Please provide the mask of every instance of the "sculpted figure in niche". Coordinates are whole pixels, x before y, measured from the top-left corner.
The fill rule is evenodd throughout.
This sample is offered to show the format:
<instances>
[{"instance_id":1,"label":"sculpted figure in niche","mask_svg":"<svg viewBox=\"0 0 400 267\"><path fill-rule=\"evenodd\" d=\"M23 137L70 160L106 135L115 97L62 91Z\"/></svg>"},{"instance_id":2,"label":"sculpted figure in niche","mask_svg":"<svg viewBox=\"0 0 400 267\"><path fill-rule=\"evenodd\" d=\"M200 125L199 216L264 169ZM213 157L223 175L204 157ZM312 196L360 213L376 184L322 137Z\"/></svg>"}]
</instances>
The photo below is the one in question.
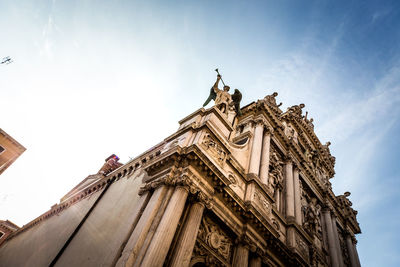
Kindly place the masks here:
<instances>
[{"instance_id":1,"label":"sculpted figure in niche","mask_svg":"<svg viewBox=\"0 0 400 267\"><path fill-rule=\"evenodd\" d=\"M310 162L308 163L312 163L313 154L314 152L309 149L307 149L305 153L305 155L306 159Z\"/></svg>"},{"instance_id":2,"label":"sculpted figure in niche","mask_svg":"<svg viewBox=\"0 0 400 267\"><path fill-rule=\"evenodd\" d=\"M319 218L320 214L321 207L317 203L317 199L315 198L311 198L311 200L305 210L304 227L307 230L312 234L317 234L319 235L322 231L322 230Z\"/></svg>"},{"instance_id":3,"label":"sculpted figure in niche","mask_svg":"<svg viewBox=\"0 0 400 267\"><path fill-rule=\"evenodd\" d=\"M286 136L287 136L289 140L293 140L296 144L298 141L298 135L297 133L291 124L287 124L285 121L281 124L283 124L285 129L284 132Z\"/></svg>"},{"instance_id":4,"label":"sculpted figure in niche","mask_svg":"<svg viewBox=\"0 0 400 267\"><path fill-rule=\"evenodd\" d=\"M320 160L318 152L315 149L312 154L312 162L315 168L319 168L320 166Z\"/></svg>"},{"instance_id":5,"label":"sculpted figure in niche","mask_svg":"<svg viewBox=\"0 0 400 267\"><path fill-rule=\"evenodd\" d=\"M271 170L269 173L269 186L270 190L273 195L275 194L275 191L278 187L283 185L283 166L282 168L283 163L279 158L276 152L272 152L271 159Z\"/></svg>"}]
</instances>

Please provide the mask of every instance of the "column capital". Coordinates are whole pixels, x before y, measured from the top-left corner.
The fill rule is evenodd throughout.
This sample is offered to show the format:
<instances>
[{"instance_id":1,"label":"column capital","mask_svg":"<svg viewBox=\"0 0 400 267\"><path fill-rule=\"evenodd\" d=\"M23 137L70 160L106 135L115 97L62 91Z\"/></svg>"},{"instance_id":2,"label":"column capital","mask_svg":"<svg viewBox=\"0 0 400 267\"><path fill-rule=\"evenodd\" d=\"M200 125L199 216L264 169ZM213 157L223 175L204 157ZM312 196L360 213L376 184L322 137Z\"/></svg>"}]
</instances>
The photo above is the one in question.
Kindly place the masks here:
<instances>
[{"instance_id":1,"label":"column capital","mask_svg":"<svg viewBox=\"0 0 400 267\"><path fill-rule=\"evenodd\" d=\"M210 196L209 196L203 192L199 191L197 195L197 199L198 203L204 206L208 209L212 209L213 207L213 198Z\"/></svg>"},{"instance_id":2,"label":"column capital","mask_svg":"<svg viewBox=\"0 0 400 267\"><path fill-rule=\"evenodd\" d=\"M256 252L257 248L256 244L250 239L247 235L243 234L236 240L236 243L241 245L245 247L251 251L252 253Z\"/></svg>"},{"instance_id":3,"label":"column capital","mask_svg":"<svg viewBox=\"0 0 400 267\"><path fill-rule=\"evenodd\" d=\"M287 163L292 163L293 165L294 161L294 158L293 154L289 153L288 154L284 156L284 162Z\"/></svg>"},{"instance_id":4,"label":"column capital","mask_svg":"<svg viewBox=\"0 0 400 267\"><path fill-rule=\"evenodd\" d=\"M299 173L300 170L299 165L298 163L293 161L293 171L295 171Z\"/></svg>"},{"instance_id":5,"label":"column capital","mask_svg":"<svg viewBox=\"0 0 400 267\"><path fill-rule=\"evenodd\" d=\"M147 183L139 189L139 195L143 195L145 192L152 191L156 190L159 186L165 185L169 186L174 184L174 179L171 175L167 175L163 177Z\"/></svg>"},{"instance_id":6,"label":"column capital","mask_svg":"<svg viewBox=\"0 0 400 267\"><path fill-rule=\"evenodd\" d=\"M274 132L274 128L268 125L265 125L264 128L265 132L264 130L264 135L270 134L269 135L273 136Z\"/></svg>"},{"instance_id":7,"label":"column capital","mask_svg":"<svg viewBox=\"0 0 400 267\"><path fill-rule=\"evenodd\" d=\"M266 125L266 121L262 118L256 118L254 119L253 119L249 121L253 127L257 127L264 126Z\"/></svg>"},{"instance_id":8,"label":"column capital","mask_svg":"<svg viewBox=\"0 0 400 267\"><path fill-rule=\"evenodd\" d=\"M322 212L327 213L329 212L330 214L332 210L331 207L324 205L322 208Z\"/></svg>"}]
</instances>

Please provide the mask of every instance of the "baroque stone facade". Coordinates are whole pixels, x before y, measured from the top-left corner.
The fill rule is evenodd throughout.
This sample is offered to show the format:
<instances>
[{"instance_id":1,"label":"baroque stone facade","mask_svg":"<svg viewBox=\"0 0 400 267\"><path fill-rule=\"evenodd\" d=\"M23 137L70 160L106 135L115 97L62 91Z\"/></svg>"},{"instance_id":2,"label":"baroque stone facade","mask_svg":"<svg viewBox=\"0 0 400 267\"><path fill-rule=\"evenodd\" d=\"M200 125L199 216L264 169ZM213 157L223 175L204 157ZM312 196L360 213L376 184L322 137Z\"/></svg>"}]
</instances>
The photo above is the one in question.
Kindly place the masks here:
<instances>
[{"instance_id":1,"label":"baroque stone facade","mask_svg":"<svg viewBox=\"0 0 400 267\"><path fill-rule=\"evenodd\" d=\"M334 175L335 158L329 152L329 142L323 145L315 135L313 120L303 114L304 104L292 106L284 113L277 104L275 93L242 108L240 116L233 116L214 107L207 109L201 108L180 121L179 129L161 143L124 165L90 176L72 190L47 212L10 235L0 249L0 266L253 266L361 266L357 255L355 234L361 233L348 193L338 196L334 196L330 181Z\"/></svg>"}]
</instances>

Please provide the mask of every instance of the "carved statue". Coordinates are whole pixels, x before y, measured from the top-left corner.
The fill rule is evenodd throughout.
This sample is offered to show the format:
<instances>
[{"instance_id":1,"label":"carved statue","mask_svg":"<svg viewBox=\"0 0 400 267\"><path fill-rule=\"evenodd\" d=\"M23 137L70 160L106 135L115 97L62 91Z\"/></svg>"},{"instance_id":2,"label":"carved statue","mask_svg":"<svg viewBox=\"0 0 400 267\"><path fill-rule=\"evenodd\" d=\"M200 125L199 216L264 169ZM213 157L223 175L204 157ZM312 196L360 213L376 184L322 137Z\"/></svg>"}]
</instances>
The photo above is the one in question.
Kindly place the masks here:
<instances>
[{"instance_id":1,"label":"carved statue","mask_svg":"<svg viewBox=\"0 0 400 267\"><path fill-rule=\"evenodd\" d=\"M279 158L276 152L274 150L271 155L271 170L269 173L268 181L270 190L272 194L273 195L274 195L276 190L279 185L283 186L283 166L282 168L283 163Z\"/></svg>"},{"instance_id":2,"label":"carved statue","mask_svg":"<svg viewBox=\"0 0 400 267\"><path fill-rule=\"evenodd\" d=\"M330 143L329 141L324 144L326 145L323 145L323 147L327 153L328 152L330 155L330 151L329 146L331 145L331 141Z\"/></svg>"},{"instance_id":3,"label":"carved statue","mask_svg":"<svg viewBox=\"0 0 400 267\"><path fill-rule=\"evenodd\" d=\"M321 207L317 203L317 199L315 198L311 198L311 200L305 210L304 223L304 228L310 232L312 234L318 234L322 232L322 230L319 218L320 214Z\"/></svg>"},{"instance_id":4,"label":"carved statue","mask_svg":"<svg viewBox=\"0 0 400 267\"><path fill-rule=\"evenodd\" d=\"M285 135L290 139L288 140L294 140L297 144L298 140L298 135L297 133L291 124L287 124L285 121L281 124L283 124L285 129L284 130Z\"/></svg>"},{"instance_id":5,"label":"carved statue","mask_svg":"<svg viewBox=\"0 0 400 267\"><path fill-rule=\"evenodd\" d=\"M311 120L307 120L309 121L307 122L310 128L313 129L314 129L313 118L309 119Z\"/></svg>"},{"instance_id":6,"label":"carved statue","mask_svg":"<svg viewBox=\"0 0 400 267\"><path fill-rule=\"evenodd\" d=\"M215 106L219 109L220 109L222 113L227 114L230 106L233 106L235 110L237 115L241 115L240 106L240 102L242 98L242 96L241 92L237 89L236 88L234 94L230 95L229 93L230 87L224 84L224 86L222 90L218 88L219 81L222 80L221 75L218 73L216 82L215 82L213 86L210 90L210 92L209 96L203 105L203 107L207 105L211 100L215 100ZM218 72L218 69L215 70Z\"/></svg>"},{"instance_id":7,"label":"carved statue","mask_svg":"<svg viewBox=\"0 0 400 267\"><path fill-rule=\"evenodd\" d=\"M302 109L306 106L303 104L299 104L301 105L296 105L292 106L287 109L288 113L289 113L299 118L302 118Z\"/></svg>"},{"instance_id":8,"label":"carved statue","mask_svg":"<svg viewBox=\"0 0 400 267\"><path fill-rule=\"evenodd\" d=\"M303 119L306 123L311 129L314 129L313 120L313 118L309 119L307 118L308 116L308 112L307 110L304 117L303 115Z\"/></svg>"},{"instance_id":9,"label":"carved statue","mask_svg":"<svg viewBox=\"0 0 400 267\"><path fill-rule=\"evenodd\" d=\"M312 163L313 153L314 152L309 149L306 149L305 155L306 159L310 162L308 163Z\"/></svg>"},{"instance_id":10,"label":"carved statue","mask_svg":"<svg viewBox=\"0 0 400 267\"><path fill-rule=\"evenodd\" d=\"M232 101L233 104L236 112L236 114L240 116L241 115L240 104L242 97L242 96L241 92L237 89L235 89L234 94L231 95Z\"/></svg>"},{"instance_id":11,"label":"carved statue","mask_svg":"<svg viewBox=\"0 0 400 267\"><path fill-rule=\"evenodd\" d=\"M268 95L264 98L264 101L269 105L273 107L279 107L282 105L282 101L279 105L277 105L276 100L276 96L278 96L278 93L276 92L272 93L274 94Z\"/></svg>"}]
</instances>

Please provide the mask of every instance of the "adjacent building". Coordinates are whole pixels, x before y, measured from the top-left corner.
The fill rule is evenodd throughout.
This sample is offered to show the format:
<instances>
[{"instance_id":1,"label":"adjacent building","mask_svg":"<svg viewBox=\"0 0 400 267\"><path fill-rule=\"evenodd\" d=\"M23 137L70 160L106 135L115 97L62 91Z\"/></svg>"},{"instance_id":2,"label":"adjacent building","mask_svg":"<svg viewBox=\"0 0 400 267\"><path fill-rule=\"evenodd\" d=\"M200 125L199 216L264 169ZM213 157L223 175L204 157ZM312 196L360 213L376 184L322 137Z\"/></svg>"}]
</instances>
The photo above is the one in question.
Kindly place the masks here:
<instances>
[{"instance_id":1,"label":"adjacent building","mask_svg":"<svg viewBox=\"0 0 400 267\"><path fill-rule=\"evenodd\" d=\"M26 150L26 148L24 147L13 138L0 128L0 175Z\"/></svg>"},{"instance_id":2,"label":"adjacent building","mask_svg":"<svg viewBox=\"0 0 400 267\"><path fill-rule=\"evenodd\" d=\"M123 165L116 164L117 158L110 157L99 173L87 177L47 212L10 235L0 248L0 266L253 266L349 266L360 267L356 246L356 235L361 232L348 192L338 196L333 193L331 183L334 173L335 158L331 155L328 142L324 144L315 136L313 121L303 114L304 104L291 106L284 113L277 104L275 93L241 108L241 115L236 115L234 107L225 105L223 110L216 106L207 109L201 108L180 121L178 130L159 144Z\"/></svg>"}]
</instances>

